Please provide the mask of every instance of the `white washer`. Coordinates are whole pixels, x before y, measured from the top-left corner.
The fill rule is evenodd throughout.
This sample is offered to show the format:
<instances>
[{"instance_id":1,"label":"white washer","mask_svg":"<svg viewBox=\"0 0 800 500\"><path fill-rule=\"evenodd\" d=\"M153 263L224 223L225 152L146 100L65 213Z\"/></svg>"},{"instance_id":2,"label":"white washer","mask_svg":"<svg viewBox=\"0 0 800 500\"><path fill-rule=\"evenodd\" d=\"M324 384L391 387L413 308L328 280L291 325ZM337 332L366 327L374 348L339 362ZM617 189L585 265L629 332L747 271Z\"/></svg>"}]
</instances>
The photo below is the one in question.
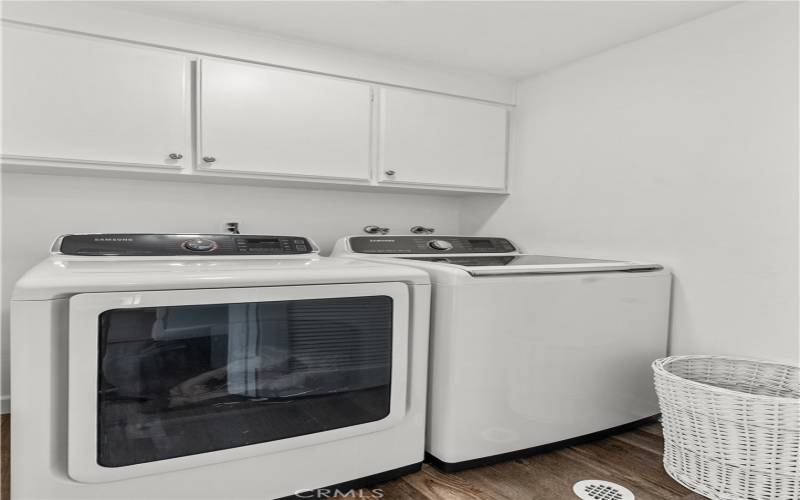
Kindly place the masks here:
<instances>
[{"instance_id":1,"label":"white washer","mask_svg":"<svg viewBox=\"0 0 800 500\"><path fill-rule=\"evenodd\" d=\"M402 264L427 271L432 279L431 340L426 448L429 460L447 472L494 462L595 437L634 425L659 413L649 363L666 354L671 276L661 265L636 262L546 256L523 254L507 238L404 236L351 236L338 241L332 254Z\"/></svg>"},{"instance_id":2,"label":"white washer","mask_svg":"<svg viewBox=\"0 0 800 500\"><path fill-rule=\"evenodd\" d=\"M321 257L312 241L294 236L96 234L59 237L50 257L21 277L14 291L11 308L12 498L19 499L205 498L270 499L335 485L341 489L378 482L417 470L423 460L430 287L427 273L409 267Z\"/></svg>"}]
</instances>

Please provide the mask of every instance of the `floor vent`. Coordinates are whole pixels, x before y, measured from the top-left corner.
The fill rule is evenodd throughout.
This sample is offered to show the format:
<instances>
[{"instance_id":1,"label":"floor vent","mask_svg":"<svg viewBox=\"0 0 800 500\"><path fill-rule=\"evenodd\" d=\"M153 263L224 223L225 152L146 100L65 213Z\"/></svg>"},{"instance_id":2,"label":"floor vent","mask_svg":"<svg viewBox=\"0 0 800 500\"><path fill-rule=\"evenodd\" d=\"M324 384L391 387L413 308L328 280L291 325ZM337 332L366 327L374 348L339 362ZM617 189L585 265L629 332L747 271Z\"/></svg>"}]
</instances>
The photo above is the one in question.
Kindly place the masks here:
<instances>
[{"instance_id":1,"label":"floor vent","mask_svg":"<svg viewBox=\"0 0 800 500\"><path fill-rule=\"evenodd\" d=\"M620 485L608 481L598 480L584 480L576 483L573 487L574 493L580 498L584 500L635 500L634 494L628 489Z\"/></svg>"}]
</instances>

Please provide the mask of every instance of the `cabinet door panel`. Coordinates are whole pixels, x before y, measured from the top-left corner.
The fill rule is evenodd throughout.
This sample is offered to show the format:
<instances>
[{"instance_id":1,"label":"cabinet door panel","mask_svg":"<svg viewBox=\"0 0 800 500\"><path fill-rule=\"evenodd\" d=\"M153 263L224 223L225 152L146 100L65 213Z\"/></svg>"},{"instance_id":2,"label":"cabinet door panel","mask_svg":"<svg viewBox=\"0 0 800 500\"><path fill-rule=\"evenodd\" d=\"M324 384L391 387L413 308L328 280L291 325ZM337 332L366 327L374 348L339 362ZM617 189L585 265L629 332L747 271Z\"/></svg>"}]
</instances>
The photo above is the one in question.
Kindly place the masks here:
<instances>
[{"instance_id":1,"label":"cabinet door panel","mask_svg":"<svg viewBox=\"0 0 800 500\"><path fill-rule=\"evenodd\" d=\"M503 107L439 95L396 89L381 89L379 162L381 182L472 187L501 190L505 188L507 116Z\"/></svg>"},{"instance_id":2,"label":"cabinet door panel","mask_svg":"<svg viewBox=\"0 0 800 500\"><path fill-rule=\"evenodd\" d=\"M185 160L170 159L170 153L189 157L188 60L180 55L105 41L22 28L3 26L3 156L37 159L133 164L140 166L180 166Z\"/></svg>"},{"instance_id":3,"label":"cabinet door panel","mask_svg":"<svg viewBox=\"0 0 800 500\"><path fill-rule=\"evenodd\" d=\"M369 85L292 71L214 60L203 60L201 64L200 103L200 126L201 150L199 166L205 170L242 172L266 174L368 180L370 175L371 91ZM214 158L213 163L202 160L210 157Z\"/></svg>"}]
</instances>

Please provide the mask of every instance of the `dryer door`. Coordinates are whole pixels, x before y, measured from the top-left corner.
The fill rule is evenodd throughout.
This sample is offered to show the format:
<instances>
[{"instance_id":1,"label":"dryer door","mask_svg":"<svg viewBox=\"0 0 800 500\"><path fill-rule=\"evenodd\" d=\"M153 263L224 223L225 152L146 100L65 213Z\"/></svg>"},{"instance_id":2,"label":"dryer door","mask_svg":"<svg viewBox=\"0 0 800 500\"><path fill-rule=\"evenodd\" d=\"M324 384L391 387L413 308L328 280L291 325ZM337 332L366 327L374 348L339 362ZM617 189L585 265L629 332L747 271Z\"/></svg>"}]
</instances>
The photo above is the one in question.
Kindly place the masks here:
<instances>
[{"instance_id":1,"label":"dryer door","mask_svg":"<svg viewBox=\"0 0 800 500\"><path fill-rule=\"evenodd\" d=\"M407 379L409 302L407 286L403 282L254 288L81 294L70 298L69 361L69 477L82 482L102 482L198 466L317 444L379 430L395 425L404 416Z\"/></svg>"}]
</instances>

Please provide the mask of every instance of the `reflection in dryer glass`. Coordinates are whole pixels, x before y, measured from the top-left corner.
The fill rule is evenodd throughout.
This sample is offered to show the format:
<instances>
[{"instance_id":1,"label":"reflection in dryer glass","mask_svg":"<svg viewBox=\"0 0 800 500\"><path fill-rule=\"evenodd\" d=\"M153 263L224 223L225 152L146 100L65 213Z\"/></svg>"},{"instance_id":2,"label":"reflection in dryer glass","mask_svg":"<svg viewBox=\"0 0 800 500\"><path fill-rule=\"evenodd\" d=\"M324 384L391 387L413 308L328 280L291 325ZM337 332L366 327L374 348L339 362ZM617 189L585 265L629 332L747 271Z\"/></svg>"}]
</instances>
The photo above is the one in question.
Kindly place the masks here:
<instances>
[{"instance_id":1,"label":"reflection in dryer glass","mask_svg":"<svg viewBox=\"0 0 800 500\"><path fill-rule=\"evenodd\" d=\"M271 441L379 420L389 415L392 330L392 298L385 296L358 297L231 304L174 306L108 310L99 317L98 438L97 463L107 467L118 467Z\"/></svg>"}]
</instances>

